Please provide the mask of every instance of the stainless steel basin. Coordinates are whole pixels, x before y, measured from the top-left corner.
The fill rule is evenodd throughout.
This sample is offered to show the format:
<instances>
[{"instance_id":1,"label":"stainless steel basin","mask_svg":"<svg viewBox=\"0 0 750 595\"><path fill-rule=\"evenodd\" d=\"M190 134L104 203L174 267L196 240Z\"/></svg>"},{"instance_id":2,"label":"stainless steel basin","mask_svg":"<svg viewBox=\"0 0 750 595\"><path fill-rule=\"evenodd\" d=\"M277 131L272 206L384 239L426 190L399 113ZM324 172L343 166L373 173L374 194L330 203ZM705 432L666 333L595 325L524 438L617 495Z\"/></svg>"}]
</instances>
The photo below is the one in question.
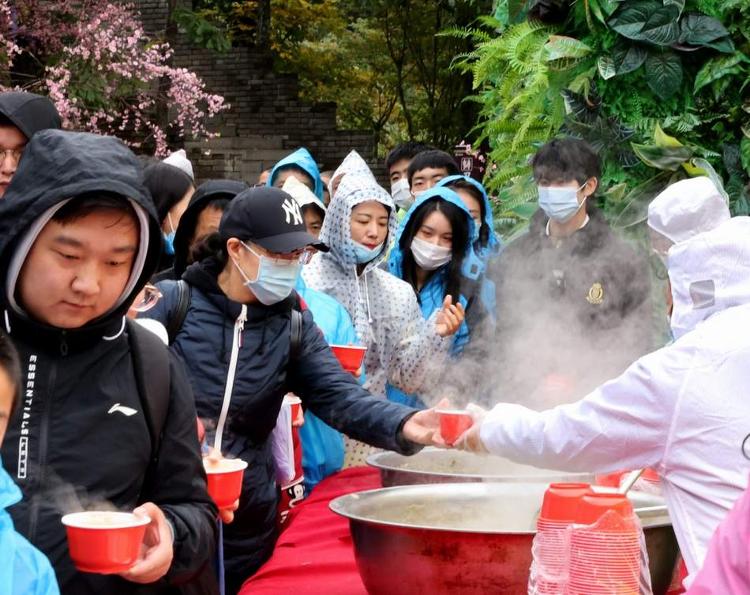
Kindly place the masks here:
<instances>
[{"instance_id":1,"label":"stainless steel basin","mask_svg":"<svg viewBox=\"0 0 750 595\"><path fill-rule=\"evenodd\" d=\"M349 518L359 572L370 594L475 595L493 593L526 594L535 523L547 482L515 482L511 483L464 483L429 485L400 486L351 494L333 500L330 505L333 511ZM631 499L644 527L654 594L666 593L677 561L677 545L663 498L632 492Z\"/></svg>"},{"instance_id":2,"label":"stainless steel basin","mask_svg":"<svg viewBox=\"0 0 750 595\"><path fill-rule=\"evenodd\" d=\"M462 451L431 448L426 448L412 456L405 456L392 452L379 452L369 456L366 463L380 470L383 486L465 482L525 482L530 481L550 483L560 481L583 481L591 483L595 480L592 474L566 472L542 469L513 462L500 456L480 455Z\"/></svg>"}]
</instances>

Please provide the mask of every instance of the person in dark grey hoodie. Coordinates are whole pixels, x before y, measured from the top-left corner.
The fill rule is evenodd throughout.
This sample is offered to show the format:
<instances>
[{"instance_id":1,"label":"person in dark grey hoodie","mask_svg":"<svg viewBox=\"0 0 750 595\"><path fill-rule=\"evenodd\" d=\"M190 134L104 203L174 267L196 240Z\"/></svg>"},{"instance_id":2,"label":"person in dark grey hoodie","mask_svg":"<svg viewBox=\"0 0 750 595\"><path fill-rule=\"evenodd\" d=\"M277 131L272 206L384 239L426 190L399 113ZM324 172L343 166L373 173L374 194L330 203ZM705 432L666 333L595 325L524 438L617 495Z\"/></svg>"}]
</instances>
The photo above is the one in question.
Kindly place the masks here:
<instances>
[{"instance_id":1,"label":"person in dark grey hoodie","mask_svg":"<svg viewBox=\"0 0 750 595\"><path fill-rule=\"evenodd\" d=\"M61 126L61 118L53 103L46 97L31 93L18 91L0 92L0 198L2 198L15 172L24 149L29 140L37 131L51 128L58 130Z\"/></svg>"},{"instance_id":2,"label":"person in dark grey hoodie","mask_svg":"<svg viewBox=\"0 0 750 595\"><path fill-rule=\"evenodd\" d=\"M196 415L191 390L182 368L155 336L125 321L128 307L153 273L161 250L161 234L155 208L142 183L142 169L136 157L117 138L52 130L37 133L31 140L0 208L0 268L3 272L0 302L2 324L21 356L23 399L10 420L2 453L7 470L22 490L24 500L9 509L17 530L50 558L63 594L170 594L180 592L176 585L204 578L200 593L215 593L216 582L208 567L215 548L217 509L208 495L195 426ZM150 517L141 557L131 569L117 576L80 573L71 562L61 515L80 506L99 506L103 502L125 511L135 510ZM144 375L145 362L160 358L164 366Z\"/></svg>"}]
</instances>

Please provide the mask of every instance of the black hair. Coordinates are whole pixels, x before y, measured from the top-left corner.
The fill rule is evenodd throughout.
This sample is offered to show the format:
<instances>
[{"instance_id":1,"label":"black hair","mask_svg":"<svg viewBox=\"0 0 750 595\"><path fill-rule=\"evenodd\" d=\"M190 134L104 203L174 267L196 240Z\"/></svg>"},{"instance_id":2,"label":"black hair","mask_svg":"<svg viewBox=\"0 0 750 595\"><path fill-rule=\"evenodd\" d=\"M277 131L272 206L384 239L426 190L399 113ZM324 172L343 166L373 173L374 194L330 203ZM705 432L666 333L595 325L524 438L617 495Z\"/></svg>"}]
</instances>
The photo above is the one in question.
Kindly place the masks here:
<instances>
[{"instance_id":1,"label":"black hair","mask_svg":"<svg viewBox=\"0 0 750 595\"><path fill-rule=\"evenodd\" d=\"M486 224L487 208L484 197L479 189L470 182L462 179L458 179L445 186L452 189L460 189L467 192L479 202L480 206L481 227L478 231L478 238L480 246L485 247L489 241L489 226Z\"/></svg>"},{"instance_id":2,"label":"black hair","mask_svg":"<svg viewBox=\"0 0 750 595\"><path fill-rule=\"evenodd\" d=\"M65 225L85 217L95 212L104 210L119 213L124 217L130 217L137 224L138 220L133 208L123 196L109 192L89 192L74 197L53 214L52 220Z\"/></svg>"},{"instance_id":3,"label":"black hair","mask_svg":"<svg viewBox=\"0 0 750 595\"><path fill-rule=\"evenodd\" d=\"M21 382L21 373L20 362L18 353L9 336L4 333L0 333L0 367L7 375L10 382L14 389L10 409L10 416L12 416L19 403L19 398Z\"/></svg>"},{"instance_id":4,"label":"black hair","mask_svg":"<svg viewBox=\"0 0 750 595\"><path fill-rule=\"evenodd\" d=\"M200 262L206 259L212 258L216 260L223 269L228 261L228 253L226 249L226 242L222 240L221 236L218 231L211 234L200 239L189 248L189 259L192 262Z\"/></svg>"},{"instance_id":5,"label":"black hair","mask_svg":"<svg viewBox=\"0 0 750 595\"><path fill-rule=\"evenodd\" d=\"M443 168L447 171L447 176L453 175L457 175L461 173L453 157L442 150L432 149L417 154L410 163L407 175L410 187L412 186L412 179L416 173L427 168L432 168L436 169Z\"/></svg>"},{"instance_id":6,"label":"black hair","mask_svg":"<svg viewBox=\"0 0 750 595\"><path fill-rule=\"evenodd\" d=\"M301 207L301 211L303 215L309 210L314 209L321 215L321 220L325 220L326 211L317 203L308 203Z\"/></svg>"},{"instance_id":7,"label":"black hair","mask_svg":"<svg viewBox=\"0 0 750 595\"><path fill-rule=\"evenodd\" d=\"M315 189L316 182L312 175L301 167L294 164L289 164L279 167L273 174L273 178L271 181L272 186L280 173L287 171L291 171L296 174L300 174L304 176L304 180L299 180L307 185L313 192ZM309 184L305 182L305 180L309 181Z\"/></svg>"},{"instance_id":8,"label":"black hair","mask_svg":"<svg viewBox=\"0 0 750 595\"><path fill-rule=\"evenodd\" d=\"M158 162L146 166L144 170L144 184L151 194L159 218L160 226L164 221L172 207L181 200L189 189L194 187L193 181L185 172L174 166L162 162Z\"/></svg>"},{"instance_id":9,"label":"black hair","mask_svg":"<svg viewBox=\"0 0 750 595\"><path fill-rule=\"evenodd\" d=\"M385 160L385 166L388 173L392 166L399 161L404 160L412 160L417 154L433 149L428 145L413 141L407 141L396 146L389 152Z\"/></svg>"},{"instance_id":10,"label":"black hair","mask_svg":"<svg viewBox=\"0 0 750 595\"><path fill-rule=\"evenodd\" d=\"M585 141L570 137L552 140L541 147L531 160L535 182L544 181L548 183L565 183L575 180L580 186L592 178L601 179L601 162L599 157L592 147Z\"/></svg>"},{"instance_id":11,"label":"black hair","mask_svg":"<svg viewBox=\"0 0 750 595\"><path fill-rule=\"evenodd\" d=\"M417 266L410 248L411 243L427 217L432 213L438 211L445 215L451 225L452 231L452 259L446 266L448 267L447 281L443 297L451 295L456 304L462 291L463 276L462 267L469 241L469 229L468 216L466 212L452 203L437 198L428 200L421 204L412 215L399 240L399 244L402 254L402 278L411 285L419 300L419 292L417 288Z\"/></svg>"},{"instance_id":12,"label":"black hair","mask_svg":"<svg viewBox=\"0 0 750 595\"><path fill-rule=\"evenodd\" d=\"M15 124L4 114L0 113L0 127L13 127L17 128L16 124Z\"/></svg>"},{"instance_id":13,"label":"black hair","mask_svg":"<svg viewBox=\"0 0 750 595\"><path fill-rule=\"evenodd\" d=\"M205 210L210 208L215 210L226 211L231 201L234 196L230 197L219 197L215 198L208 202L205 206L201 211L202 212Z\"/></svg>"}]
</instances>

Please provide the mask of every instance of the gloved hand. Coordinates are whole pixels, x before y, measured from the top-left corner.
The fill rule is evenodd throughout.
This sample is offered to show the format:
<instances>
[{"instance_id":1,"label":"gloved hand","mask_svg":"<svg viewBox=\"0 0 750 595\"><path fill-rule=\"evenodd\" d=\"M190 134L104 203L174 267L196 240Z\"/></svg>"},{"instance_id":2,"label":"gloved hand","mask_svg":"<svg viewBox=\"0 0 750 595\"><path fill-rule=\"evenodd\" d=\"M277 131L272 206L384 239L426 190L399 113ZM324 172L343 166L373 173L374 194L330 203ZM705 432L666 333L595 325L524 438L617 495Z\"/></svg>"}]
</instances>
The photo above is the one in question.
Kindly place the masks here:
<instances>
[{"instance_id":1,"label":"gloved hand","mask_svg":"<svg viewBox=\"0 0 750 595\"><path fill-rule=\"evenodd\" d=\"M481 441L480 432L482 423L487 413L486 410L477 405L471 403L466 407L466 411L471 414L473 421L473 425L465 432L460 436L454 445L454 448L480 454L488 454L489 452Z\"/></svg>"}]
</instances>

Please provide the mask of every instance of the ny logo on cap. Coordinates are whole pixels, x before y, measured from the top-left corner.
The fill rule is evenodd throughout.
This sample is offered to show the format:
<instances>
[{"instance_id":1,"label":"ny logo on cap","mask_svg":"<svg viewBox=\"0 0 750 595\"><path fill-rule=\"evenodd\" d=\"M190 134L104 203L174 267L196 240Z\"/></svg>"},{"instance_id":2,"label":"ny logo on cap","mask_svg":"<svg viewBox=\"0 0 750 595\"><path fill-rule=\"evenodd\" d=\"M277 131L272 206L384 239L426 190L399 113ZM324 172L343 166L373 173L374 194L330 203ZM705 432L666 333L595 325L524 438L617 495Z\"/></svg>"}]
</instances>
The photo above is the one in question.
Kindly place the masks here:
<instances>
[{"instance_id":1,"label":"ny logo on cap","mask_svg":"<svg viewBox=\"0 0 750 595\"><path fill-rule=\"evenodd\" d=\"M290 222L290 218L293 218L293 225L299 225L303 223L303 218L301 213L300 208L296 201L292 199L285 199L282 205L285 212L286 218L286 223L289 224Z\"/></svg>"}]
</instances>

